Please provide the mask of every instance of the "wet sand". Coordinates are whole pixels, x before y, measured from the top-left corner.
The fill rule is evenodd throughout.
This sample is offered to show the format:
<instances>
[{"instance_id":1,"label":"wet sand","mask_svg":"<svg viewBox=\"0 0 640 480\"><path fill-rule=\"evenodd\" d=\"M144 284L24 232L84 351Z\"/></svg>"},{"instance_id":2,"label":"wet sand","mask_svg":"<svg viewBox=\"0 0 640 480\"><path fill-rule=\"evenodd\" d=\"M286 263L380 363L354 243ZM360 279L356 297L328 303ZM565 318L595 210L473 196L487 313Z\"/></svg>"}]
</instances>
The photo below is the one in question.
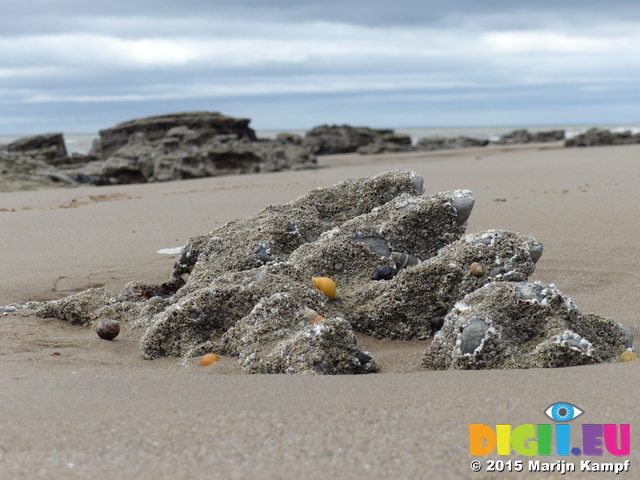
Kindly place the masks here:
<instances>
[{"instance_id":1,"label":"wet sand","mask_svg":"<svg viewBox=\"0 0 640 480\"><path fill-rule=\"evenodd\" d=\"M361 344L373 353L382 370L375 375L322 377L243 375L231 357L205 368L172 357L147 362L139 357L138 332L125 330L114 342L101 341L92 331L57 320L8 314L0 317L0 478L430 478L519 478L522 474L471 472L468 423L502 424L551 423L542 411L557 401L571 402L586 412L574 428L574 440L580 442L579 423L631 423L631 457L631 471L618 475L633 479L640 468L638 378L640 362L557 369L431 372L420 369L420 358L426 343L379 341L360 335ZM355 176L367 176L397 168L413 170L424 176L427 192L469 187L477 199L467 232L498 228L530 233L545 246L532 279L555 284L583 310L612 318L640 334L640 146L577 149L531 146L495 147L462 151L368 156L344 155L319 158L322 168L312 171L223 177L159 184L0 193L0 305L59 298L96 285L115 292L134 279L155 284L166 281L177 255L158 255L157 250L184 245L189 237L210 231L230 220L244 218L270 204L286 202L311 189ZM609 478L605 473L567 473L568 478ZM567 457L578 466L588 457ZM615 462L617 458L607 455L597 460ZM552 475L536 473L535 478L558 478ZM510 459L529 461L515 454Z\"/></svg>"}]
</instances>

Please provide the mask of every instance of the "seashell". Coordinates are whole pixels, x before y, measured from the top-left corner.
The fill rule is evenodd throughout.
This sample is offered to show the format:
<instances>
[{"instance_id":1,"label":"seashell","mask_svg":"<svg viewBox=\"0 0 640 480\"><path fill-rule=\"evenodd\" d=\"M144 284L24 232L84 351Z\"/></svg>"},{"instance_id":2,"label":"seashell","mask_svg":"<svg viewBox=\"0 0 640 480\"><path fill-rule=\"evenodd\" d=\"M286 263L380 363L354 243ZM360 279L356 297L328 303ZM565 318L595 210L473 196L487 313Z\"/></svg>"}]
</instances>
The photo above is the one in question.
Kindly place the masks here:
<instances>
[{"instance_id":1,"label":"seashell","mask_svg":"<svg viewBox=\"0 0 640 480\"><path fill-rule=\"evenodd\" d=\"M618 361L621 362L626 362L633 361L637 359L637 355L632 351L630 350L626 350L619 356Z\"/></svg>"},{"instance_id":2,"label":"seashell","mask_svg":"<svg viewBox=\"0 0 640 480\"><path fill-rule=\"evenodd\" d=\"M530 248L530 255L533 263L535 264L539 260L543 253L543 244L540 242L533 242Z\"/></svg>"},{"instance_id":3,"label":"seashell","mask_svg":"<svg viewBox=\"0 0 640 480\"><path fill-rule=\"evenodd\" d=\"M212 353L208 353L208 354L203 355L200 362L202 366L208 366L218 361L220 357L216 354Z\"/></svg>"},{"instance_id":4,"label":"seashell","mask_svg":"<svg viewBox=\"0 0 640 480\"><path fill-rule=\"evenodd\" d=\"M329 299L333 299L336 297L337 287L335 281L330 278L326 277L312 277L312 280L317 289L323 292Z\"/></svg>"},{"instance_id":5,"label":"seashell","mask_svg":"<svg viewBox=\"0 0 640 480\"><path fill-rule=\"evenodd\" d=\"M372 359L371 355L367 352L358 351L356 354L355 358L359 361L361 365L365 365L371 363Z\"/></svg>"},{"instance_id":6,"label":"seashell","mask_svg":"<svg viewBox=\"0 0 640 480\"><path fill-rule=\"evenodd\" d=\"M316 311L307 307L306 306L303 310L304 315L312 325L320 321L324 320L324 317L320 316Z\"/></svg>"},{"instance_id":7,"label":"seashell","mask_svg":"<svg viewBox=\"0 0 640 480\"><path fill-rule=\"evenodd\" d=\"M412 256L405 252L400 253L398 252L392 252L391 257L394 261L398 271L404 268L417 265L421 261L416 257Z\"/></svg>"},{"instance_id":8,"label":"seashell","mask_svg":"<svg viewBox=\"0 0 640 480\"><path fill-rule=\"evenodd\" d=\"M482 264L475 262L470 265L470 270L471 274L475 276L479 276L483 274Z\"/></svg>"},{"instance_id":9,"label":"seashell","mask_svg":"<svg viewBox=\"0 0 640 480\"><path fill-rule=\"evenodd\" d=\"M120 330L120 324L118 321L111 319L104 319L99 325L96 330L97 335L102 339L108 340L112 340L116 338L119 334Z\"/></svg>"},{"instance_id":10,"label":"seashell","mask_svg":"<svg viewBox=\"0 0 640 480\"><path fill-rule=\"evenodd\" d=\"M396 273L395 269L387 265L381 265L376 268L371 277L372 280L388 280L392 278Z\"/></svg>"},{"instance_id":11,"label":"seashell","mask_svg":"<svg viewBox=\"0 0 640 480\"><path fill-rule=\"evenodd\" d=\"M183 282L187 283L190 276L190 273L186 272L182 274L181 273L180 277L183 281Z\"/></svg>"}]
</instances>

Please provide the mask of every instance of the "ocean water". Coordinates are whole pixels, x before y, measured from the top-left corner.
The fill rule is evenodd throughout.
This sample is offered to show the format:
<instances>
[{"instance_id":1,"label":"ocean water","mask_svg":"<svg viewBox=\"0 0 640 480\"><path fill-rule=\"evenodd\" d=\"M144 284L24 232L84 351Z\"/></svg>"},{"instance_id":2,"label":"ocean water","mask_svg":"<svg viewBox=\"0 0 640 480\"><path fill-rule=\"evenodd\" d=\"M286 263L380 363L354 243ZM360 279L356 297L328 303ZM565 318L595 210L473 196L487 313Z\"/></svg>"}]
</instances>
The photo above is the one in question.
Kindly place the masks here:
<instances>
[{"instance_id":1,"label":"ocean water","mask_svg":"<svg viewBox=\"0 0 640 480\"><path fill-rule=\"evenodd\" d=\"M414 145L420 138L429 137L452 137L463 136L494 141L504 134L517 129L525 129L533 133L541 131L560 130L565 130L565 138L570 138L594 127L606 129L616 132L630 131L634 133L640 133L640 124L632 125L595 125L587 126L583 125L535 126L511 126L489 127L448 127L436 128L432 127L414 128L394 128L396 133L411 135ZM91 148L93 141L98 138L98 134L65 134L64 138L69 154L76 153L87 154ZM257 138L274 139L280 133L292 133L304 136L306 130L256 130ZM0 145L10 143L22 137L18 136L0 136Z\"/></svg>"}]
</instances>

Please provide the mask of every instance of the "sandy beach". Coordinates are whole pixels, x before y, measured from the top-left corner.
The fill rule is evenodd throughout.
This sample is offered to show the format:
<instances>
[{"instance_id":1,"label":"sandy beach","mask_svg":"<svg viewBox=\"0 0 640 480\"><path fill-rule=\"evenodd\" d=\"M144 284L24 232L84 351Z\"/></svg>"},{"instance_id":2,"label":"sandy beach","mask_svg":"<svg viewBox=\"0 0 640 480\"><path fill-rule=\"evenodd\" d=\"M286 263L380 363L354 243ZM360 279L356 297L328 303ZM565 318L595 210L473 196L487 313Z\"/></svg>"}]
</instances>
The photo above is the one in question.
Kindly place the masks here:
<instances>
[{"instance_id":1,"label":"sandy beach","mask_svg":"<svg viewBox=\"0 0 640 480\"><path fill-rule=\"evenodd\" d=\"M567 472L567 478L636 478L640 467L639 362L554 369L472 371L424 371L419 364L427 343L382 341L360 335L359 342L375 356L381 372L369 375L317 377L243 374L232 357L205 368L179 358L141 359L138 332L124 330L114 342L101 341L92 330L61 321L9 313L0 317L0 478L15 479L307 478L444 479L521 478L525 473L486 472L487 460L524 460L526 473L529 457L479 457L483 470L475 474L470 467L468 424L507 425L550 423L543 411L554 402L571 402L586 413L576 422L631 424L631 456L618 458L607 454L595 460L605 462L631 461L631 470L618 475L590 472ZM274 203L284 203L312 189L352 177L367 176L394 169L412 170L424 176L427 193L462 188L472 189L476 201L466 232L498 228L530 234L544 244L544 252L531 279L554 284L582 310L611 318L633 330L636 339L640 338L640 146L565 148L555 144L363 156L354 154L319 157L317 170L222 177L163 183L0 193L0 305L57 299L96 285L117 293L128 281L165 282L178 255L158 254L158 250L182 246L190 237L211 231L231 220L242 219ZM550 457L535 459L579 463L587 457ZM535 478L558 478L558 474L536 473Z\"/></svg>"}]
</instances>

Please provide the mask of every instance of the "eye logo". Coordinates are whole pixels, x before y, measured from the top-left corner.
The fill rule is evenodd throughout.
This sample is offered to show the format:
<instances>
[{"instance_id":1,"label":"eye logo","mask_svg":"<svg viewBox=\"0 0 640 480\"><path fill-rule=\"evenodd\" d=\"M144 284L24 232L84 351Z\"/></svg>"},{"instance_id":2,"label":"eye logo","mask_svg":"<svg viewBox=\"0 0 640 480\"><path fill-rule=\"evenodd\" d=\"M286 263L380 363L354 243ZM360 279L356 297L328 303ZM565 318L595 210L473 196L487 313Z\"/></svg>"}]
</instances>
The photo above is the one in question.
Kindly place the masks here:
<instances>
[{"instance_id":1,"label":"eye logo","mask_svg":"<svg viewBox=\"0 0 640 480\"><path fill-rule=\"evenodd\" d=\"M549 406L544 412L549 418L557 422L567 422L573 420L578 417L584 413L581 409L567 402L559 402Z\"/></svg>"}]
</instances>

